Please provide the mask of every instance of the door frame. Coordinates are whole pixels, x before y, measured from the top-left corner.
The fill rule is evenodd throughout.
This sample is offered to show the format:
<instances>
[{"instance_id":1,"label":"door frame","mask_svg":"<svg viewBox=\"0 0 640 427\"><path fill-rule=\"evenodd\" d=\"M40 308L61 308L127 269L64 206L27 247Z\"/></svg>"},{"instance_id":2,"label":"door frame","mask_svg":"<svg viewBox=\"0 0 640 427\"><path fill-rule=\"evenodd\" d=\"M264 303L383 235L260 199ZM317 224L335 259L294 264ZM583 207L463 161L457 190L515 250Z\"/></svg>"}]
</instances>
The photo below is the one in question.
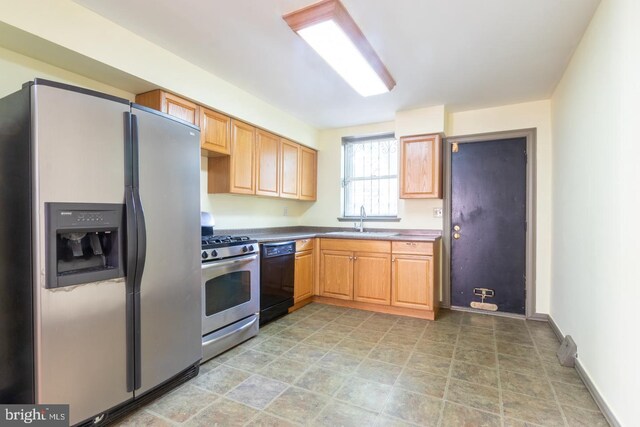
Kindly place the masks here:
<instances>
[{"instance_id":1,"label":"door frame","mask_svg":"<svg viewBox=\"0 0 640 427\"><path fill-rule=\"evenodd\" d=\"M525 288L526 292L525 301L525 318L538 318L536 311L536 261L535 257L536 247L536 128L525 129L446 137L443 141L443 184L444 188L443 211L443 227L442 240L443 244L442 295L441 307L451 307L451 203L452 199L451 172L451 148L453 143L459 144L491 141L504 139L525 138L527 158L526 169L526 239L525 243L526 247ZM520 317L519 315L513 315L505 313L496 313L499 314ZM469 308L468 311L477 311Z\"/></svg>"}]
</instances>

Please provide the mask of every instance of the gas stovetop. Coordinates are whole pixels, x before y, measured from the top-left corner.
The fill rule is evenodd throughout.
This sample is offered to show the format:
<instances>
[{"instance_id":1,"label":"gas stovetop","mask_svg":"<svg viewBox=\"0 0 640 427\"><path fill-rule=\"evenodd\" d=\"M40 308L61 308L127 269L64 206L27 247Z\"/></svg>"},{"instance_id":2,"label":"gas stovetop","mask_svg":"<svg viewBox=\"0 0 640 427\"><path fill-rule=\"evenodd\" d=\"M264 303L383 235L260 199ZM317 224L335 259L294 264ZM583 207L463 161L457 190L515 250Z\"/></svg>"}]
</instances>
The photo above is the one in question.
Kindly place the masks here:
<instances>
[{"instance_id":1,"label":"gas stovetop","mask_svg":"<svg viewBox=\"0 0 640 427\"><path fill-rule=\"evenodd\" d=\"M207 262L250 254L259 252L259 248L257 241L247 236L211 235L210 235L208 236L202 236L202 258L203 262Z\"/></svg>"}]
</instances>

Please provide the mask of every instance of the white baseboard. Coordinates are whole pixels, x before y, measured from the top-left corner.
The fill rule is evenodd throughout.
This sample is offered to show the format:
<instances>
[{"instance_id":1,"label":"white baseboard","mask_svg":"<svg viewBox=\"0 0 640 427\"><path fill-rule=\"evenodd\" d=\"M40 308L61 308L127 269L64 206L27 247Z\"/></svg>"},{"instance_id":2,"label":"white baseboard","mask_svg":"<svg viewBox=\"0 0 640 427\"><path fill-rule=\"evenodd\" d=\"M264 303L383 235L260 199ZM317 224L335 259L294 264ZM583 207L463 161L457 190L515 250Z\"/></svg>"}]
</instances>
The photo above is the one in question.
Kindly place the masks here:
<instances>
[{"instance_id":1,"label":"white baseboard","mask_svg":"<svg viewBox=\"0 0 640 427\"><path fill-rule=\"evenodd\" d=\"M580 377L607 421L612 427L621 427L621 425L601 395L582 365L580 360L576 356L575 365L575 369ZM559 328L551 316L549 314L548 318L549 324L557 337L561 342L564 338L564 337Z\"/></svg>"}]
</instances>

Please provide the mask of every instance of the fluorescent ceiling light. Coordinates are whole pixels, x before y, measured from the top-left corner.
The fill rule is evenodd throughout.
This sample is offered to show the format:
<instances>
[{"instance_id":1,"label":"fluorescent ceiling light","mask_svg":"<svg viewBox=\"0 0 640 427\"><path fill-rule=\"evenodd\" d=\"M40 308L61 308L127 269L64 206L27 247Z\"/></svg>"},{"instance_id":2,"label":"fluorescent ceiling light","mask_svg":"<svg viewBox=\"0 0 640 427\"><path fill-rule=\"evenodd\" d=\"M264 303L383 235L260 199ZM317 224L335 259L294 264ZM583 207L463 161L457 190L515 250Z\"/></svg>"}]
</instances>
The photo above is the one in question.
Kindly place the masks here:
<instances>
[{"instance_id":1,"label":"fluorescent ceiling light","mask_svg":"<svg viewBox=\"0 0 640 427\"><path fill-rule=\"evenodd\" d=\"M344 7L338 0L326 0L292 13L288 14L283 17L292 29L296 32L350 85L363 97L384 93L390 90L395 86L395 82L380 59Z\"/></svg>"}]
</instances>

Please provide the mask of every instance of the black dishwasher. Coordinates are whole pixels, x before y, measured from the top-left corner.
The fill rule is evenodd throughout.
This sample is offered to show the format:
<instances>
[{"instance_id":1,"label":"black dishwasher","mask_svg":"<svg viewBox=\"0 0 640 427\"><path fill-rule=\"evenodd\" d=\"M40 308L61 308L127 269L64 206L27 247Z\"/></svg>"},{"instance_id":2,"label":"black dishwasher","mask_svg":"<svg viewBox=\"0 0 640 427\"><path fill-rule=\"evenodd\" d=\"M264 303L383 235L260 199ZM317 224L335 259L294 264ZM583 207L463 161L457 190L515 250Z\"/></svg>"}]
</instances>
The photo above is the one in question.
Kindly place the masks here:
<instances>
[{"instance_id":1,"label":"black dishwasher","mask_svg":"<svg viewBox=\"0 0 640 427\"><path fill-rule=\"evenodd\" d=\"M260 325L263 325L287 313L289 307L293 306L294 296L295 242L283 242L281 243L267 243L261 244L260 299Z\"/></svg>"}]
</instances>

